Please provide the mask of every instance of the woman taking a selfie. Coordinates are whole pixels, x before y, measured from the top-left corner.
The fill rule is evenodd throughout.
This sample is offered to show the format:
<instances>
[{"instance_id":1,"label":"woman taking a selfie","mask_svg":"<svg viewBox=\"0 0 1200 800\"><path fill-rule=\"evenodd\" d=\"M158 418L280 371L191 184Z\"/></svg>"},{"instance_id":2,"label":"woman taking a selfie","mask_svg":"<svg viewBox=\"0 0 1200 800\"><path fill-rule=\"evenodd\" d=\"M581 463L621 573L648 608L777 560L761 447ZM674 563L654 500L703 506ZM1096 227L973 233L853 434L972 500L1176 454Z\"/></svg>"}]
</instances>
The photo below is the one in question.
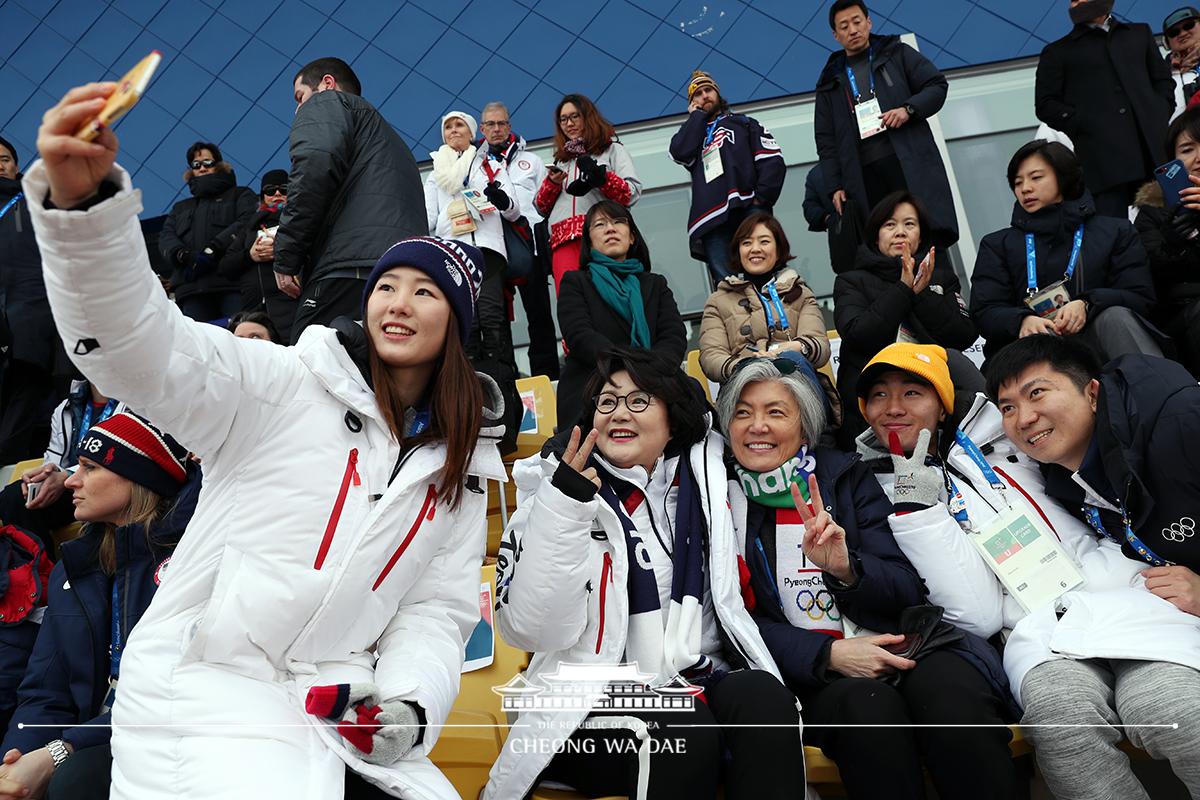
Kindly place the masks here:
<instances>
[{"instance_id":1,"label":"woman taking a selfie","mask_svg":"<svg viewBox=\"0 0 1200 800\"><path fill-rule=\"evenodd\" d=\"M364 322L310 327L293 348L269 347L187 319L169 304L149 266L137 218L141 203L125 171L114 165L118 140L106 129L93 144L74 139L73 132L99 111L115 83L74 88L44 118L38 141L43 160L27 175L25 191L38 199L34 215L51 302L61 334L79 369L168 429L204 463L205 491L168 575L122 657L122 690L113 711L113 797L331 797L387 794L454 798L454 788L427 758L456 695L466 638L479 618L479 580L485 533L484 479L504 477L498 454L480 429L497 411L463 353L462 342L470 331L483 263L477 248L428 236L399 241L381 256L365 283Z\"/></svg>"}]
</instances>

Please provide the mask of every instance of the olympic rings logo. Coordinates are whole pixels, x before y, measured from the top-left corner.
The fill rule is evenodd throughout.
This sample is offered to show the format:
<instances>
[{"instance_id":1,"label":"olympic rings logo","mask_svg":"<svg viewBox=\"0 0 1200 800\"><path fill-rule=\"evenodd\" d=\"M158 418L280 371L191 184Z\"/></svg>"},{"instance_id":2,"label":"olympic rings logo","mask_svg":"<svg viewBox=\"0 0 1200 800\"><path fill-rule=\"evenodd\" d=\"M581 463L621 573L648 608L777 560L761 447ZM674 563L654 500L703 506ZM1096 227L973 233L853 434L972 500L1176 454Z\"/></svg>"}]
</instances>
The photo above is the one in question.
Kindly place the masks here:
<instances>
[{"instance_id":1,"label":"olympic rings logo","mask_svg":"<svg viewBox=\"0 0 1200 800\"><path fill-rule=\"evenodd\" d=\"M1193 518L1184 516L1178 521L1162 529L1162 535L1165 540L1175 542L1182 542L1194 536L1196 523Z\"/></svg>"},{"instance_id":2,"label":"olympic rings logo","mask_svg":"<svg viewBox=\"0 0 1200 800\"><path fill-rule=\"evenodd\" d=\"M842 617L838 611L833 597L827 590L821 589L814 593L811 589L804 589L797 593L796 600L797 607L807 615L809 619L816 621L827 618L832 621L840 621Z\"/></svg>"}]
</instances>

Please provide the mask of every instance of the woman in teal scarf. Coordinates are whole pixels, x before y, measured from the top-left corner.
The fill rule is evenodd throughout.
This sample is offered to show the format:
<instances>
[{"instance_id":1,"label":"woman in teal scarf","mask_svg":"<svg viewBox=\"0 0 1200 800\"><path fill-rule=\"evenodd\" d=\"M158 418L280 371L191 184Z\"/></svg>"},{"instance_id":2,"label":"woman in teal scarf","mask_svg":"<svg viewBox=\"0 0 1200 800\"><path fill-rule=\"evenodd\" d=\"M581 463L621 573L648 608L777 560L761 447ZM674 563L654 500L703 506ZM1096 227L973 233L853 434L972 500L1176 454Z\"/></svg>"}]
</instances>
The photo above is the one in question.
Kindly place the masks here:
<instances>
[{"instance_id":1,"label":"woman in teal scarf","mask_svg":"<svg viewBox=\"0 0 1200 800\"><path fill-rule=\"evenodd\" d=\"M557 390L558 427L568 427L576 421L583 406L583 385L595 368L600 353L620 345L652 349L682 363L686 349L686 330L665 276L650 273L650 253L627 207L608 200L595 204L583 219L580 270L564 274L558 297L558 318L567 354Z\"/></svg>"}]
</instances>

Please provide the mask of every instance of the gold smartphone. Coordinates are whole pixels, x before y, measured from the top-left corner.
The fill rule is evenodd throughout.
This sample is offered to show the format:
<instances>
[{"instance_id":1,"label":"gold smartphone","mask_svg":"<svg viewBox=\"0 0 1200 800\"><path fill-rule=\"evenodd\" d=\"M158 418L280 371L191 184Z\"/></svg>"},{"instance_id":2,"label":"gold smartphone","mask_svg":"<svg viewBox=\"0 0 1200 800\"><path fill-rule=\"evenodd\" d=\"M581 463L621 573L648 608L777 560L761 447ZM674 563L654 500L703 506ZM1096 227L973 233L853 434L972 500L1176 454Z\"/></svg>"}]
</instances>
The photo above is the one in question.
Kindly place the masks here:
<instances>
[{"instance_id":1,"label":"gold smartphone","mask_svg":"<svg viewBox=\"0 0 1200 800\"><path fill-rule=\"evenodd\" d=\"M162 55L160 51L154 50L124 75L115 90L97 116L84 124L76 133L76 137L86 141L93 141L104 128L112 126L134 107L143 94L161 61Z\"/></svg>"}]
</instances>

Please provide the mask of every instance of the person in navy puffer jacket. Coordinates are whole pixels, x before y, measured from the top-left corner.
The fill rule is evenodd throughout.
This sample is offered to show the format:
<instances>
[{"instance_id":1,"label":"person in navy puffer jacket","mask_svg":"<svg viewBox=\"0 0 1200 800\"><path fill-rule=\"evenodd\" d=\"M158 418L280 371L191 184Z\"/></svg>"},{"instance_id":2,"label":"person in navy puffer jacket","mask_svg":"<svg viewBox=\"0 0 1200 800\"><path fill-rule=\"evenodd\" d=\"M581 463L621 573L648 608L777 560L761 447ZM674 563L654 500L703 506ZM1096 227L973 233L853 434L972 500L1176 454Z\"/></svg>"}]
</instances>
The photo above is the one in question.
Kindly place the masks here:
<instances>
[{"instance_id":1,"label":"person in navy puffer jacket","mask_svg":"<svg viewBox=\"0 0 1200 800\"><path fill-rule=\"evenodd\" d=\"M94 426L80 444L79 467L65 485L74 492L75 518L86 523L83 535L61 547L61 558L49 578L49 604L18 694L18 704L3 743L4 758L0 766L0 796L28 794L50 798L107 798L111 771L110 708L115 699L122 647L153 598L194 509L201 484L200 471L177 442L133 414L121 412Z\"/></svg>"}]
</instances>

